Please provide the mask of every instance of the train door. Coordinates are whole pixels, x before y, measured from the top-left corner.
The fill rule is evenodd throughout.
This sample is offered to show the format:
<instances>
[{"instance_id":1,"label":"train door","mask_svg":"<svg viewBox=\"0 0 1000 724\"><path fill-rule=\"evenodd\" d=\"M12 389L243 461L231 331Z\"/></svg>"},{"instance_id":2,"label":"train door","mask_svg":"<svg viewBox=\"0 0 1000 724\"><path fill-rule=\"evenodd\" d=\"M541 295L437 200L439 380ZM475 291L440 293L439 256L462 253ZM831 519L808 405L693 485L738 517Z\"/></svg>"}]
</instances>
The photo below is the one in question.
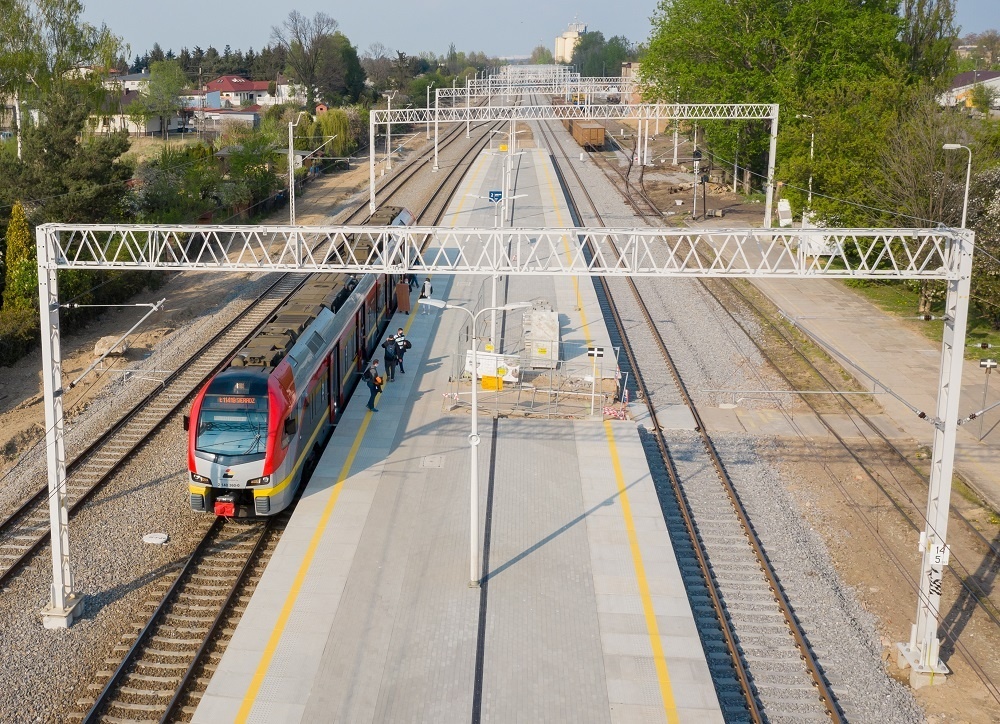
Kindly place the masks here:
<instances>
[{"instance_id":1,"label":"train door","mask_svg":"<svg viewBox=\"0 0 1000 724\"><path fill-rule=\"evenodd\" d=\"M364 301L357 310L356 317L356 323L355 328L356 332L355 343L357 363L357 368L359 372L363 372L368 360L368 353L365 345L366 337L366 313Z\"/></svg>"},{"instance_id":2,"label":"train door","mask_svg":"<svg viewBox=\"0 0 1000 724\"><path fill-rule=\"evenodd\" d=\"M329 376L330 404L329 417L331 422L335 424L339 419L343 394L342 382L343 376L341 369L341 344L339 341L332 349L329 360Z\"/></svg>"},{"instance_id":3,"label":"train door","mask_svg":"<svg viewBox=\"0 0 1000 724\"><path fill-rule=\"evenodd\" d=\"M366 299L365 306L368 321L367 336L366 342L368 350L373 354L377 347L378 340L376 336L379 331L379 321L377 315L377 289L373 289L369 297Z\"/></svg>"}]
</instances>

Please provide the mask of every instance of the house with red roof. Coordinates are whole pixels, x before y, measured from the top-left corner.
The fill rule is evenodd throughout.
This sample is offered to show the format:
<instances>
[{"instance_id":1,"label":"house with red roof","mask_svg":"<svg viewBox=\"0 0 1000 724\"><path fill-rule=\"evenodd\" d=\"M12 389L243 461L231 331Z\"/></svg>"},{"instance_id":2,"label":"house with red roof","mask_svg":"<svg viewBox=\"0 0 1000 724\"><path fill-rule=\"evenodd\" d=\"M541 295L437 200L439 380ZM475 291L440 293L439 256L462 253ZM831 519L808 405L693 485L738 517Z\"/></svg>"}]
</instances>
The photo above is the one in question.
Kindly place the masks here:
<instances>
[{"instance_id":1,"label":"house with red roof","mask_svg":"<svg viewBox=\"0 0 1000 724\"><path fill-rule=\"evenodd\" d=\"M289 82L283 75L279 74L273 85L274 94L271 93L272 83L268 81L254 81L238 75L224 75L206 84L203 89L207 92L218 92L224 108L246 108L250 106L269 106L291 101L304 102L305 97L298 86Z\"/></svg>"},{"instance_id":2,"label":"house with red roof","mask_svg":"<svg viewBox=\"0 0 1000 724\"><path fill-rule=\"evenodd\" d=\"M268 89L269 81L253 81L237 75L225 75L207 83L204 87L205 92L219 92L224 107L240 108L256 104L264 105L264 98L269 97Z\"/></svg>"}]
</instances>

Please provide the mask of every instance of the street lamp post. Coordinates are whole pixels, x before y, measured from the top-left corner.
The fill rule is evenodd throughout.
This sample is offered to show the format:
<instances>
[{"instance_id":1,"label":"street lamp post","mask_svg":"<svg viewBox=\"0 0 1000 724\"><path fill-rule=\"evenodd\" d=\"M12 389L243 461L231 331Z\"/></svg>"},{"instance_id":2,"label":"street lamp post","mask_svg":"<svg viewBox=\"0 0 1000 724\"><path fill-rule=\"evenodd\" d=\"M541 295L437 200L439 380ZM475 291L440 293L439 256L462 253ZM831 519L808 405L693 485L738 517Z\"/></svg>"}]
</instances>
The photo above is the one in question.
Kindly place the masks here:
<instances>
[{"instance_id":1,"label":"street lamp post","mask_svg":"<svg viewBox=\"0 0 1000 724\"><path fill-rule=\"evenodd\" d=\"M426 87L426 105L428 116L427 114L426 131L426 139L430 141L430 90L434 85L434 81L431 81Z\"/></svg>"},{"instance_id":2,"label":"street lamp post","mask_svg":"<svg viewBox=\"0 0 1000 724\"><path fill-rule=\"evenodd\" d=\"M390 114L387 118L387 131L386 154L386 171L392 171L391 158L391 101L397 91L388 91L384 94L387 98L388 104L387 110Z\"/></svg>"},{"instance_id":3,"label":"street lamp post","mask_svg":"<svg viewBox=\"0 0 1000 724\"><path fill-rule=\"evenodd\" d=\"M296 225L295 206L294 183L294 141L293 130L299 123L303 115L310 115L305 111L300 111L294 122L289 122L289 149L288 153L289 195L289 200L290 226Z\"/></svg>"},{"instance_id":4,"label":"street lamp post","mask_svg":"<svg viewBox=\"0 0 1000 724\"><path fill-rule=\"evenodd\" d=\"M495 310L508 311L532 307L531 302L516 302L493 308L484 308L475 313L463 306L449 304L442 300L434 299L424 299L419 302L432 307L444 309L460 309L469 315L472 333L471 360L472 371L471 376L471 430L468 437L470 448L470 570L469 588L475 588L480 586L480 568L478 534L479 502L478 461L478 446L480 442L478 431L478 371L477 348L475 333L476 322L482 313Z\"/></svg>"},{"instance_id":5,"label":"street lamp post","mask_svg":"<svg viewBox=\"0 0 1000 724\"><path fill-rule=\"evenodd\" d=\"M701 151L696 149L693 153L694 183L694 197L692 213L692 220L697 219L697 206L699 175L700 163L702 156Z\"/></svg>"},{"instance_id":6,"label":"street lamp post","mask_svg":"<svg viewBox=\"0 0 1000 724\"><path fill-rule=\"evenodd\" d=\"M966 228L967 213L968 205L971 176L971 169L972 153L970 148L961 144L947 143L943 145L943 150L950 150L965 149L968 153L968 159L966 181L962 215L961 228Z\"/></svg>"}]
</instances>

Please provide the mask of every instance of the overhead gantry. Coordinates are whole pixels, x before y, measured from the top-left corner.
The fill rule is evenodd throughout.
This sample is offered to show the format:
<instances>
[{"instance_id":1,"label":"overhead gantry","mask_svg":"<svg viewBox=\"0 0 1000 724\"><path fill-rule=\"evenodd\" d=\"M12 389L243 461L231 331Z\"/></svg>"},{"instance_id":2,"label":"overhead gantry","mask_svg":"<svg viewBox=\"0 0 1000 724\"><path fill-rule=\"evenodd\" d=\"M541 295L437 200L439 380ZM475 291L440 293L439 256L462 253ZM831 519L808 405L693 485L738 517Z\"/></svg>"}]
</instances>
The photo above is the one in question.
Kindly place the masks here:
<instances>
[{"instance_id":1,"label":"overhead gantry","mask_svg":"<svg viewBox=\"0 0 1000 724\"><path fill-rule=\"evenodd\" d=\"M621 103L575 106L531 105L498 105L421 108L388 109L374 109L370 112L369 149L370 212L375 211L375 136L377 127L397 123L434 123L434 170L438 169L439 123L461 123L505 121L513 125L519 121L561 121L567 117L592 120L635 120L639 125L641 135L643 123L648 128L649 123L667 120L757 120L770 122L770 133L764 215L764 226L770 227L772 212L779 104L638 104Z\"/></svg>"},{"instance_id":2,"label":"overhead gantry","mask_svg":"<svg viewBox=\"0 0 1000 724\"><path fill-rule=\"evenodd\" d=\"M63 428L62 383L57 272L62 269L232 272L394 273L690 278L943 280L948 284L936 415L928 420L934 427L931 480L925 530L921 537L922 571L916 618L909 642L898 645L899 662L912 668L911 680L926 681L949 671L940 658L938 631L943 567L949 562L946 535L959 410L962 364L970 290L974 233L963 229L743 229L469 228L337 226L307 227L271 226L150 226L45 224L37 228L36 237L42 323L43 371L53 567L52 601L43 613L47 627L69 626L83 597L74 588L70 565Z\"/></svg>"}]
</instances>

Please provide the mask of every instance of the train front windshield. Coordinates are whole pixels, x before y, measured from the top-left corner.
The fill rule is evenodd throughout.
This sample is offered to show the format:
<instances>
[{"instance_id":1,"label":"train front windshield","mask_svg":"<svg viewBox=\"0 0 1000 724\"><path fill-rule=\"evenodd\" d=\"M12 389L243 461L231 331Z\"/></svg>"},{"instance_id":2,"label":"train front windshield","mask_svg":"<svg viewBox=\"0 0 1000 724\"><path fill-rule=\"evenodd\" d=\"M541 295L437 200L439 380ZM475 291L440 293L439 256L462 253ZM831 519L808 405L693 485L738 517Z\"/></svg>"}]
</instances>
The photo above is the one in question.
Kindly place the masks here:
<instances>
[{"instance_id":1,"label":"train front windshield","mask_svg":"<svg viewBox=\"0 0 1000 724\"><path fill-rule=\"evenodd\" d=\"M219 395L205 395L199 415L195 450L217 456L263 456L266 451L267 436L268 402L267 397L242 397Z\"/></svg>"}]
</instances>

